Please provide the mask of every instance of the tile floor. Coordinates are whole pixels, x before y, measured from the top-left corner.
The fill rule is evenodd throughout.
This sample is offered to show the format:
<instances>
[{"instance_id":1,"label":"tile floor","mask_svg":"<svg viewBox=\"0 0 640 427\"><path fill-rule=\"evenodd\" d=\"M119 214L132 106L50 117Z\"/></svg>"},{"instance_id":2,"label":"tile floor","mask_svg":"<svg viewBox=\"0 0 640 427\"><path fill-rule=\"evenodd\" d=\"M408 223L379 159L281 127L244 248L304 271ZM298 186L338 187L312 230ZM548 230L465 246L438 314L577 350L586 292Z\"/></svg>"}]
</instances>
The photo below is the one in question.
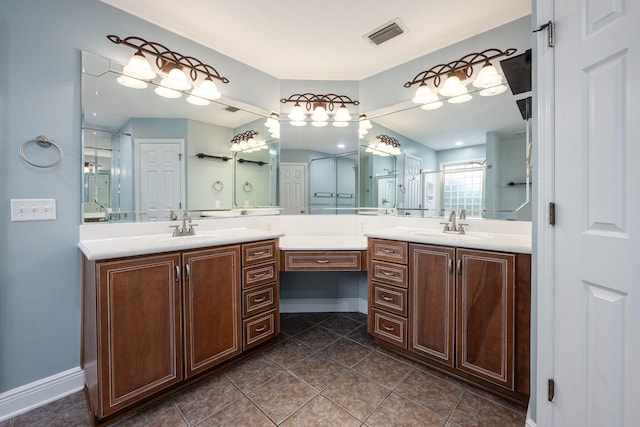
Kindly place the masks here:
<instances>
[{"instance_id":1,"label":"tile floor","mask_svg":"<svg viewBox=\"0 0 640 427\"><path fill-rule=\"evenodd\" d=\"M366 316L359 313L300 313L281 315L281 334L275 346L166 399L158 404L119 422L118 427L141 426L192 427L229 426L366 426L370 427L409 426L525 426L526 410L372 345L366 330ZM0 423L0 427L37 426L88 427L89 421L83 393L76 393L68 397Z\"/></svg>"}]
</instances>

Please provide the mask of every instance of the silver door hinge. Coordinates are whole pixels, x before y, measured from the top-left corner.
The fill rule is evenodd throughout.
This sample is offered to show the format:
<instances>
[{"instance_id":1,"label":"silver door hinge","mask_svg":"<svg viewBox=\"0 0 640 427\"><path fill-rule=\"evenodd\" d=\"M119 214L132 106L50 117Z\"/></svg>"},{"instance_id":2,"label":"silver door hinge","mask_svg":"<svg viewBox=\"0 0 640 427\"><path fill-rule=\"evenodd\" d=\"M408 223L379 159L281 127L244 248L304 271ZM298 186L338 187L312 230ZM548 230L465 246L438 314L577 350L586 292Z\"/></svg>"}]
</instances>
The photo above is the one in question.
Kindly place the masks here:
<instances>
[{"instance_id":1,"label":"silver door hinge","mask_svg":"<svg viewBox=\"0 0 640 427\"><path fill-rule=\"evenodd\" d=\"M549 224L551 225L555 225L556 221L556 211L555 204L554 202L550 202L549 205Z\"/></svg>"},{"instance_id":2,"label":"silver door hinge","mask_svg":"<svg viewBox=\"0 0 640 427\"><path fill-rule=\"evenodd\" d=\"M183 157L182 153L179 153L178 156L178 160L181 161L182 161L182 155Z\"/></svg>"},{"instance_id":3,"label":"silver door hinge","mask_svg":"<svg viewBox=\"0 0 640 427\"><path fill-rule=\"evenodd\" d=\"M555 43L554 32L554 25L552 21L548 21L548 22L540 26L539 27L538 29L533 31L533 33L540 32L544 30L547 30L547 41L548 47L554 47Z\"/></svg>"},{"instance_id":4,"label":"silver door hinge","mask_svg":"<svg viewBox=\"0 0 640 427\"><path fill-rule=\"evenodd\" d=\"M554 379L548 379L548 401L552 402L555 396L555 383Z\"/></svg>"}]
</instances>

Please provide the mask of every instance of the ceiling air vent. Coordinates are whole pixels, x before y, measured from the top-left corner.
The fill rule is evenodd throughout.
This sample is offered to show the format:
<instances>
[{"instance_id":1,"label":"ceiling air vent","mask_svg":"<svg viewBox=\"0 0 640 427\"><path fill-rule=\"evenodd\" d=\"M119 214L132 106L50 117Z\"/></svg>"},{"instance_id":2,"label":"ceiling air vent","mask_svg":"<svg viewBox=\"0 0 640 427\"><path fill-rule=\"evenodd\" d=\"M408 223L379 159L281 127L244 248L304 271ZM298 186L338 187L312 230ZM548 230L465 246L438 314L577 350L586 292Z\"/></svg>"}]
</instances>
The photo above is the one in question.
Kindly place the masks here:
<instances>
[{"instance_id":1,"label":"ceiling air vent","mask_svg":"<svg viewBox=\"0 0 640 427\"><path fill-rule=\"evenodd\" d=\"M371 33L367 35L370 41L377 45L379 45L399 35L404 33L404 31L400 24L400 21L397 19L384 25L380 28L375 30Z\"/></svg>"},{"instance_id":2,"label":"ceiling air vent","mask_svg":"<svg viewBox=\"0 0 640 427\"><path fill-rule=\"evenodd\" d=\"M240 110L239 109L239 108L231 106L228 106L223 110L234 113Z\"/></svg>"}]
</instances>

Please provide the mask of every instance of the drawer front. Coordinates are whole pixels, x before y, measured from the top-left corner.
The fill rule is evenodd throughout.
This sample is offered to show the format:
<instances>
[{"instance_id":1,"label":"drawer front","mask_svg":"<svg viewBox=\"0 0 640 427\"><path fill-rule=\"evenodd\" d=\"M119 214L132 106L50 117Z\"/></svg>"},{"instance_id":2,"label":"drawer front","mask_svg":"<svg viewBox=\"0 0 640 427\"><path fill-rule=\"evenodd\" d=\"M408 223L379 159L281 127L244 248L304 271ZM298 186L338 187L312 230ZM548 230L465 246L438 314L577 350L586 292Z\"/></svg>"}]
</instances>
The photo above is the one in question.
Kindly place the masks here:
<instances>
[{"instance_id":1,"label":"drawer front","mask_svg":"<svg viewBox=\"0 0 640 427\"><path fill-rule=\"evenodd\" d=\"M259 242L243 244L242 247L242 265L244 266L275 260L276 258L277 249L276 240L268 240Z\"/></svg>"},{"instance_id":2,"label":"drawer front","mask_svg":"<svg viewBox=\"0 0 640 427\"><path fill-rule=\"evenodd\" d=\"M284 271L358 271L362 269L361 251L289 251L285 253L285 262Z\"/></svg>"},{"instance_id":3,"label":"drawer front","mask_svg":"<svg viewBox=\"0 0 640 427\"><path fill-rule=\"evenodd\" d=\"M261 285L270 282L277 281L278 277L278 270L276 264L276 260L268 263L243 268L243 287L248 288Z\"/></svg>"},{"instance_id":4,"label":"drawer front","mask_svg":"<svg viewBox=\"0 0 640 427\"><path fill-rule=\"evenodd\" d=\"M373 299L372 303L375 308L384 310L403 316L407 316L407 289L398 287L385 285L373 282L372 284L373 290L372 295Z\"/></svg>"},{"instance_id":5,"label":"drawer front","mask_svg":"<svg viewBox=\"0 0 640 427\"><path fill-rule=\"evenodd\" d=\"M242 292L243 305L242 312L243 317L248 317L264 311L276 308L278 300L278 286L274 283L251 288Z\"/></svg>"},{"instance_id":6,"label":"drawer front","mask_svg":"<svg viewBox=\"0 0 640 427\"><path fill-rule=\"evenodd\" d=\"M276 309L266 312L266 313L254 316L247 319L243 320L244 339L244 350L254 347L276 336L279 326L277 322L279 322L279 316Z\"/></svg>"},{"instance_id":7,"label":"drawer front","mask_svg":"<svg viewBox=\"0 0 640 427\"><path fill-rule=\"evenodd\" d=\"M406 265L395 264L374 260L372 260L369 272L371 279L377 281L402 287L407 289L407 283L408 269Z\"/></svg>"},{"instance_id":8,"label":"drawer front","mask_svg":"<svg viewBox=\"0 0 640 427\"><path fill-rule=\"evenodd\" d=\"M403 348L407 349L407 319L375 309L372 309L373 321L373 329L371 332L372 335L380 339L396 345Z\"/></svg>"},{"instance_id":9,"label":"drawer front","mask_svg":"<svg viewBox=\"0 0 640 427\"><path fill-rule=\"evenodd\" d=\"M379 260L404 264L408 263L408 246L407 242L403 242L390 240L370 238L368 242L368 247L371 258Z\"/></svg>"}]
</instances>

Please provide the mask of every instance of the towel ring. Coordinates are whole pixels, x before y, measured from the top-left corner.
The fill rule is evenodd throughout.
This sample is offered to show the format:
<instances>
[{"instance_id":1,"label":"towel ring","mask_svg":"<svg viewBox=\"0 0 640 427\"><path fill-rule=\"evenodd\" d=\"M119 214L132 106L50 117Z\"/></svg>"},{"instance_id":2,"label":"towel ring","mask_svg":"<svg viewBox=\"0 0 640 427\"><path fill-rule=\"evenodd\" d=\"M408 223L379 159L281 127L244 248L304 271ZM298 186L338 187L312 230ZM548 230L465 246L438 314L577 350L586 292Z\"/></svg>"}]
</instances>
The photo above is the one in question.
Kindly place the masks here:
<instances>
[{"instance_id":1,"label":"towel ring","mask_svg":"<svg viewBox=\"0 0 640 427\"><path fill-rule=\"evenodd\" d=\"M223 182L222 182L219 180L217 180L212 186L215 191L220 192L224 187Z\"/></svg>"},{"instance_id":2,"label":"towel ring","mask_svg":"<svg viewBox=\"0 0 640 427\"><path fill-rule=\"evenodd\" d=\"M252 184L247 181L247 183L246 181L243 187L243 190L246 192L251 192L252 190Z\"/></svg>"},{"instance_id":3,"label":"towel ring","mask_svg":"<svg viewBox=\"0 0 640 427\"><path fill-rule=\"evenodd\" d=\"M64 156L62 148L52 140L50 138L41 135L33 139L29 140L22 144L20 151L20 155L23 160L29 164L35 167L42 168L52 168L56 166L62 162ZM53 163L43 165L35 163L28 159L25 154L25 150L27 146L32 143L35 143L39 146L43 148L48 148L52 146L58 151L59 158Z\"/></svg>"}]
</instances>

